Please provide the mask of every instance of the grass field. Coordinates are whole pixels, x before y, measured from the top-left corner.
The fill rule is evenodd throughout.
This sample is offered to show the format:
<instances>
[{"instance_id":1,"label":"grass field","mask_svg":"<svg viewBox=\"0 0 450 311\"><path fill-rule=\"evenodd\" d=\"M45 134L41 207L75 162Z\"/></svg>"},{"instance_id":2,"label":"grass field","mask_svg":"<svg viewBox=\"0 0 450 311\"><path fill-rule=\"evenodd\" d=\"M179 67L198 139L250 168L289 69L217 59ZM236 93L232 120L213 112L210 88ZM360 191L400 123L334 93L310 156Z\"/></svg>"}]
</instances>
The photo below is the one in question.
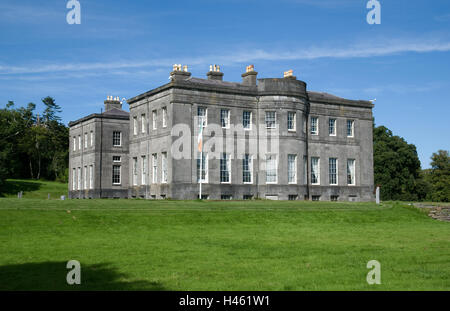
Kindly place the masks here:
<instances>
[{"instance_id":1,"label":"grass field","mask_svg":"<svg viewBox=\"0 0 450 311\"><path fill-rule=\"evenodd\" d=\"M279 201L223 201L71 200L56 200L34 199L48 184L23 198L0 198L0 290L273 290L450 290L450 223L433 220L419 209L396 203L385 203L380 206L370 203ZM66 283L66 263L73 258L81 263L81 285L69 287ZM381 285L367 285L367 262L374 259L381 263Z\"/></svg>"}]
</instances>

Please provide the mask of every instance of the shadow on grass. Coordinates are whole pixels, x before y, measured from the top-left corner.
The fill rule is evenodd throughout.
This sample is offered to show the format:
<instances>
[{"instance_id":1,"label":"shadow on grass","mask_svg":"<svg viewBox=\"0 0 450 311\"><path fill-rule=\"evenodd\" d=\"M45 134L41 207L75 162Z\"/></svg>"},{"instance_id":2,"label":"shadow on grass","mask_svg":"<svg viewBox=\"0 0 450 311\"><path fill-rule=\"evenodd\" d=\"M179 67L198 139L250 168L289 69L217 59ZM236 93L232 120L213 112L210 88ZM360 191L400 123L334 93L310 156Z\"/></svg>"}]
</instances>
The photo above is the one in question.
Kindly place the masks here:
<instances>
[{"instance_id":1,"label":"shadow on grass","mask_svg":"<svg viewBox=\"0 0 450 311\"><path fill-rule=\"evenodd\" d=\"M66 268L66 262L43 262L41 263L31 263L0 266L0 290L6 291L23 290L27 291L42 290L46 290L50 291L57 290L146 290L161 291L166 289L160 283L140 280L132 281L125 281L127 275L120 272L109 264L105 263L100 264L86 265L81 264L81 285L68 285L66 281L67 274L70 270Z\"/></svg>"},{"instance_id":2,"label":"shadow on grass","mask_svg":"<svg viewBox=\"0 0 450 311\"><path fill-rule=\"evenodd\" d=\"M7 195L17 195L21 190L25 193L39 190L42 184L40 182L36 181L25 181L11 180L7 180L4 185L1 186L0 191L0 197L4 197Z\"/></svg>"}]
</instances>

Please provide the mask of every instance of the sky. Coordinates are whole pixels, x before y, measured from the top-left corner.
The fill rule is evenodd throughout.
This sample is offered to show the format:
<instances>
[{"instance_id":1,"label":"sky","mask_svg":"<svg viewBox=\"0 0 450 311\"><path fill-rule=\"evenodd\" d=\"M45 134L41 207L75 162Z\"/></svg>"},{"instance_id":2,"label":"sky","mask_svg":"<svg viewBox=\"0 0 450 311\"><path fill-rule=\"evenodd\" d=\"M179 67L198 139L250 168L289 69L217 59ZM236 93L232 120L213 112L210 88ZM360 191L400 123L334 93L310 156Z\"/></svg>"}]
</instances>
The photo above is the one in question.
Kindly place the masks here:
<instances>
[{"instance_id":1,"label":"sky","mask_svg":"<svg viewBox=\"0 0 450 311\"><path fill-rule=\"evenodd\" d=\"M162 1L78 0L81 6L81 24L68 24L66 18L70 10L66 7L68 0L0 0L0 105L2 109L11 99L18 106L25 106L30 102L36 103L38 112L43 110L42 98L51 95L62 108L61 118L66 123L102 109L104 101L108 95L130 98L169 82L168 77L174 63L188 65L193 77L205 77L211 63L220 65L226 81L239 81L247 65L254 64L259 78L282 77L285 70L293 69L296 77L306 82L309 90L326 92L350 99L376 99L374 113L376 126L383 125L416 146L423 168L429 168L431 154L439 149L450 150L450 0L381 0L381 24L368 24L366 18L370 10L366 7L368 0L204 0Z\"/></svg>"}]
</instances>

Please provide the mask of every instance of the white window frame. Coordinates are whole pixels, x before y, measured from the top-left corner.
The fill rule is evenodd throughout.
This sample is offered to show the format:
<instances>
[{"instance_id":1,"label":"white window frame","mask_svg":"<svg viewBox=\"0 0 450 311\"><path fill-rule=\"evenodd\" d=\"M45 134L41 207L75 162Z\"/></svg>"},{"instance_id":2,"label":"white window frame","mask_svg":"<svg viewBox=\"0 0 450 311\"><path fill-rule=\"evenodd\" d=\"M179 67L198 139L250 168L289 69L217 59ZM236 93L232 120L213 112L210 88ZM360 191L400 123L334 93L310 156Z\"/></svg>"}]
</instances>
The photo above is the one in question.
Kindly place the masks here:
<instances>
[{"instance_id":1,"label":"white window frame","mask_svg":"<svg viewBox=\"0 0 450 311\"><path fill-rule=\"evenodd\" d=\"M303 181L305 185L308 183L308 158L305 154L303 157Z\"/></svg>"},{"instance_id":2,"label":"white window frame","mask_svg":"<svg viewBox=\"0 0 450 311\"><path fill-rule=\"evenodd\" d=\"M320 185L320 157L311 157L311 185ZM313 163L316 159L317 161L317 171L314 170L314 163ZM314 172L316 175L316 182L313 182L313 176Z\"/></svg>"},{"instance_id":3,"label":"white window frame","mask_svg":"<svg viewBox=\"0 0 450 311\"><path fill-rule=\"evenodd\" d=\"M88 171L88 169L87 171L88 166L84 166L83 179L83 189L86 190L88 189L88 183L87 185L88 179L88 174L87 176Z\"/></svg>"},{"instance_id":4,"label":"white window frame","mask_svg":"<svg viewBox=\"0 0 450 311\"><path fill-rule=\"evenodd\" d=\"M84 148L87 149L88 147L88 134L89 133L85 132L84 137Z\"/></svg>"},{"instance_id":5,"label":"white window frame","mask_svg":"<svg viewBox=\"0 0 450 311\"><path fill-rule=\"evenodd\" d=\"M146 114L144 113L142 114L141 115L141 133L146 133Z\"/></svg>"},{"instance_id":6,"label":"white window frame","mask_svg":"<svg viewBox=\"0 0 450 311\"><path fill-rule=\"evenodd\" d=\"M73 168L72 171L72 190L75 191L77 190L77 183L76 168Z\"/></svg>"},{"instance_id":7,"label":"white window frame","mask_svg":"<svg viewBox=\"0 0 450 311\"><path fill-rule=\"evenodd\" d=\"M199 170L200 168L200 161L201 163L202 161L202 166L204 166L205 175L203 179L202 178L202 183L208 183L209 179L208 168L209 161L208 160L208 153L204 152L203 153L203 158L204 156L203 162L200 158L201 154L200 152L197 152L197 162L196 160L197 166L196 164L197 172L197 183L200 183L201 173Z\"/></svg>"},{"instance_id":8,"label":"white window frame","mask_svg":"<svg viewBox=\"0 0 450 311\"><path fill-rule=\"evenodd\" d=\"M79 150L82 150L82 139L81 135L78 135L78 142Z\"/></svg>"},{"instance_id":9,"label":"white window frame","mask_svg":"<svg viewBox=\"0 0 450 311\"><path fill-rule=\"evenodd\" d=\"M230 127L230 110L228 109L221 109L220 112L220 119L222 128L227 129L231 128ZM224 114L226 114L225 118L224 119Z\"/></svg>"},{"instance_id":10,"label":"white window frame","mask_svg":"<svg viewBox=\"0 0 450 311\"><path fill-rule=\"evenodd\" d=\"M153 110L152 113L152 129L155 130L157 129L157 110Z\"/></svg>"},{"instance_id":11,"label":"white window frame","mask_svg":"<svg viewBox=\"0 0 450 311\"><path fill-rule=\"evenodd\" d=\"M76 143L77 145L76 140L76 136L74 136L73 139L73 151L76 151Z\"/></svg>"},{"instance_id":12,"label":"white window frame","mask_svg":"<svg viewBox=\"0 0 450 311\"><path fill-rule=\"evenodd\" d=\"M251 130L252 128L252 111L246 110L244 110L242 115L243 117L243 121L242 123L244 130ZM244 126L245 114L248 113L249 115L249 120L248 127L246 127Z\"/></svg>"},{"instance_id":13,"label":"white window frame","mask_svg":"<svg viewBox=\"0 0 450 311\"><path fill-rule=\"evenodd\" d=\"M336 158L330 157L328 163L328 167L329 185L336 186L338 185L338 158ZM332 170L332 160L335 160L334 167L335 172L333 173ZM332 175L334 174L335 176L335 183L332 183Z\"/></svg>"},{"instance_id":14,"label":"white window frame","mask_svg":"<svg viewBox=\"0 0 450 311\"><path fill-rule=\"evenodd\" d=\"M115 185L121 185L121 165L113 165L112 168L112 184ZM119 168L118 172L119 174L118 173L119 180L118 182L114 182L114 170L117 166Z\"/></svg>"},{"instance_id":15,"label":"white window frame","mask_svg":"<svg viewBox=\"0 0 450 311\"><path fill-rule=\"evenodd\" d=\"M77 189L79 190L83 189L81 187L81 180L82 176L81 167L78 167L77 184Z\"/></svg>"},{"instance_id":16,"label":"white window frame","mask_svg":"<svg viewBox=\"0 0 450 311\"><path fill-rule=\"evenodd\" d=\"M158 167L157 163L158 159L157 153L153 153L155 154L152 154L152 183L155 184L157 183L158 171Z\"/></svg>"},{"instance_id":17,"label":"white window frame","mask_svg":"<svg viewBox=\"0 0 450 311\"><path fill-rule=\"evenodd\" d=\"M199 129L201 125L200 121L201 122L203 119L204 123L204 127L206 127L208 123L208 109L206 107L200 106L198 108L197 106L197 111L198 125ZM199 115L200 111L204 111L204 115Z\"/></svg>"},{"instance_id":18,"label":"white window frame","mask_svg":"<svg viewBox=\"0 0 450 311\"><path fill-rule=\"evenodd\" d=\"M120 131L113 131L113 147L121 147L122 145L122 132ZM118 133L119 133L119 142L118 146L116 143L115 145L115 134Z\"/></svg>"},{"instance_id":19,"label":"white window frame","mask_svg":"<svg viewBox=\"0 0 450 311\"><path fill-rule=\"evenodd\" d=\"M288 183L291 184L297 184L297 155L295 154L288 154L288 166L287 164L288 170ZM294 169L293 174L293 180L294 181L290 180L291 175L290 164L290 159L291 159L293 158Z\"/></svg>"},{"instance_id":20,"label":"white window frame","mask_svg":"<svg viewBox=\"0 0 450 311\"><path fill-rule=\"evenodd\" d=\"M132 170L132 181L134 186L137 186L138 184L138 170L137 165L138 167L138 162L137 157L133 157Z\"/></svg>"},{"instance_id":21,"label":"white window frame","mask_svg":"<svg viewBox=\"0 0 450 311\"><path fill-rule=\"evenodd\" d=\"M277 184L278 182L278 159L277 155L273 154L267 154L265 164L266 162L266 184ZM274 158L275 168L274 167L275 175L275 181L268 181L268 177L269 177L268 173L269 169L269 157L272 161L272 158Z\"/></svg>"},{"instance_id":22,"label":"white window frame","mask_svg":"<svg viewBox=\"0 0 450 311\"><path fill-rule=\"evenodd\" d=\"M329 124L328 122L329 130L328 129L329 136L336 136L337 128L337 119L333 118L329 118ZM332 131L332 132L329 131L333 130ZM333 127L332 125L333 123Z\"/></svg>"},{"instance_id":23,"label":"white window frame","mask_svg":"<svg viewBox=\"0 0 450 311\"><path fill-rule=\"evenodd\" d=\"M231 161L230 154L225 153L221 153L219 163L219 173L220 183L223 184L230 184L231 182ZM222 178L222 172L227 172L228 174L228 179L227 181L223 181ZM225 166L227 170L222 170L222 161L225 161Z\"/></svg>"},{"instance_id":24,"label":"white window frame","mask_svg":"<svg viewBox=\"0 0 450 311\"><path fill-rule=\"evenodd\" d=\"M94 175L93 165L90 165L89 168L89 188L92 189L94 188L94 178L93 173Z\"/></svg>"},{"instance_id":25,"label":"white window frame","mask_svg":"<svg viewBox=\"0 0 450 311\"><path fill-rule=\"evenodd\" d=\"M277 123L276 111L271 110L269 111L265 111L265 121L266 129L276 129ZM268 121L268 114L272 114L272 112L274 116L274 120L272 121ZM273 126L269 126L268 123L269 122L273 122Z\"/></svg>"},{"instance_id":26,"label":"white window frame","mask_svg":"<svg viewBox=\"0 0 450 311\"><path fill-rule=\"evenodd\" d=\"M356 184L356 160L354 159L347 159L347 185L351 186L355 186ZM353 172L350 168L351 166L348 164L352 163L353 168ZM352 183L349 183L349 175L352 180Z\"/></svg>"},{"instance_id":27,"label":"white window frame","mask_svg":"<svg viewBox=\"0 0 450 311\"><path fill-rule=\"evenodd\" d=\"M147 181L146 176L147 165L146 161L146 157L147 156L143 155L141 157L141 183L142 185L146 185Z\"/></svg>"},{"instance_id":28,"label":"white window frame","mask_svg":"<svg viewBox=\"0 0 450 311\"><path fill-rule=\"evenodd\" d=\"M137 116L134 116L133 119L133 135L137 135L138 133L138 127L137 120Z\"/></svg>"},{"instance_id":29,"label":"white window frame","mask_svg":"<svg viewBox=\"0 0 450 311\"><path fill-rule=\"evenodd\" d=\"M354 134L354 130L355 120L349 119L347 121L347 126L346 128L347 134L346 136L348 137L352 137L356 136ZM347 135L350 133L348 133L349 129L351 130L351 135ZM349 127L349 123L351 123L351 124L350 128Z\"/></svg>"},{"instance_id":30,"label":"white window frame","mask_svg":"<svg viewBox=\"0 0 450 311\"><path fill-rule=\"evenodd\" d=\"M93 147L94 141L94 132L92 131L90 131L90 146Z\"/></svg>"},{"instance_id":31,"label":"white window frame","mask_svg":"<svg viewBox=\"0 0 450 311\"><path fill-rule=\"evenodd\" d=\"M319 135L319 118L317 117L312 116L310 119L310 134L313 135ZM313 125L313 124L315 124L314 128ZM315 122L312 121L315 120Z\"/></svg>"},{"instance_id":32,"label":"white window frame","mask_svg":"<svg viewBox=\"0 0 450 311\"><path fill-rule=\"evenodd\" d=\"M162 152L161 155L162 166L161 173L161 183L167 183L168 181L168 157L167 152Z\"/></svg>"},{"instance_id":33,"label":"white window frame","mask_svg":"<svg viewBox=\"0 0 450 311\"><path fill-rule=\"evenodd\" d=\"M242 176L242 180L244 184L253 184L253 156L249 154L244 154L244 158L242 160L242 172L243 172ZM245 177L244 174L249 171L250 181L245 181ZM247 161L248 170L244 170L244 161Z\"/></svg>"},{"instance_id":34,"label":"white window frame","mask_svg":"<svg viewBox=\"0 0 450 311\"><path fill-rule=\"evenodd\" d=\"M166 128L167 126L167 107L163 107L162 110L162 124L163 128Z\"/></svg>"},{"instance_id":35,"label":"white window frame","mask_svg":"<svg viewBox=\"0 0 450 311\"><path fill-rule=\"evenodd\" d=\"M296 112L292 111L288 111L287 114L287 128L289 132L296 132L296 119L297 115ZM292 128L289 127L290 123L292 124ZM290 117L291 115L291 119Z\"/></svg>"}]
</instances>

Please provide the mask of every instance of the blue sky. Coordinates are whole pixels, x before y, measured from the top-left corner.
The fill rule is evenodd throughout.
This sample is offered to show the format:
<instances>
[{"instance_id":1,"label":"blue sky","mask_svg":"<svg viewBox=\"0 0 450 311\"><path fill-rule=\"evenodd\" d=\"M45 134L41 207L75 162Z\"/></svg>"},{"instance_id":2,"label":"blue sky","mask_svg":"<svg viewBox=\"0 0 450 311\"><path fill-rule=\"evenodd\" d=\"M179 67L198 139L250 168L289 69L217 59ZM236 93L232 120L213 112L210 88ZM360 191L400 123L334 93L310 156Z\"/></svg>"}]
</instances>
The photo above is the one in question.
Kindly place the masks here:
<instances>
[{"instance_id":1,"label":"blue sky","mask_svg":"<svg viewBox=\"0 0 450 311\"><path fill-rule=\"evenodd\" d=\"M35 102L42 111L41 98L52 95L63 109L62 118L65 123L94 112L99 112L107 95L128 98L167 83L173 63L187 64L194 77L204 77L211 64L220 64L227 81L240 81L246 65L253 64L261 77L282 77L284 70L293 69L297 78L308 82L308 90L323 91L351 99L377 99L374 113L376 125L384 125L417 147L422 167L429 167L430 155L439 149L450 150L450 1L446 0L381 0L381 25L369 25L366 21L366 0L280 0L276 1L246 0L151 1L81 0L81 25L69 25L66 21L66 0L0 0L0 106L4 107L8 100L14 100L17 106Z\"/></svg>"}]
</instances>

